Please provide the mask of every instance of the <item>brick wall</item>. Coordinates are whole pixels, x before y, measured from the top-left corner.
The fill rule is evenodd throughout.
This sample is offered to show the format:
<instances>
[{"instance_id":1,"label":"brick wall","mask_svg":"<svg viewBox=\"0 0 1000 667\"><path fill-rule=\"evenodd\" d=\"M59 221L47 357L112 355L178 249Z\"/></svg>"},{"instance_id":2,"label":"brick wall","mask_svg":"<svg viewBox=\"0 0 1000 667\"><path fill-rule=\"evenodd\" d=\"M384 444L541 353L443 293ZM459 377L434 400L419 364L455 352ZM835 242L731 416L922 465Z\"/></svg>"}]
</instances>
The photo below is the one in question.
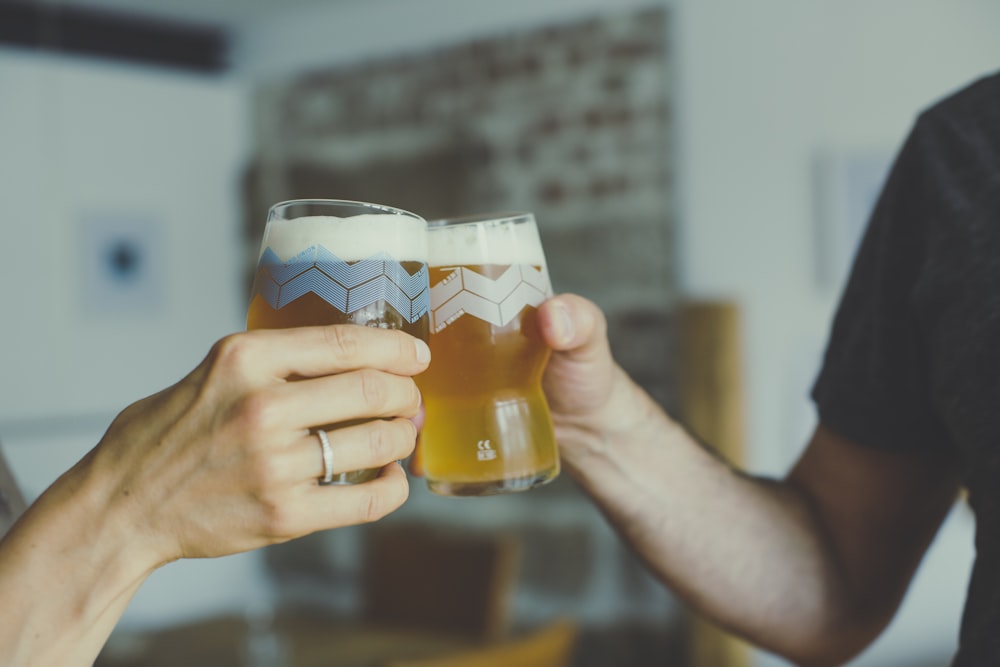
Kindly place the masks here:
<instances>
[{"instance_id":1,"label":"brick wall","mask_svg":"<svg viewBox=\"0 0 1000 667\"><path fill-rule=\"evenodd\" d=\"M533 210L539 222L555 290L578 292L596 301L608 314L618 359L661 402L673 406L671 307L676 295L676 269L673 253L671 78L667 17L662 7L483 39L438 50L319 71L261 87L256 96L259 153L248 179L248 243L254 259L268 204L295 196L360 199L400 206L430 218L494 210Z\"/></svg>"},{"instance_id":2,"label":"brick wall","mask_svg":"<svg viewBox=\"0 0 1000 667\"><path fill-rule=\"evenodd\" d=\"M667 11L661 8L611 15L483 39L426 52L310 72L292 80L270 82L256 90L255 104L259 151L246 179L248 266L255 260L267 206L294 197L346 198L380 202L414 211L429 218L496 210L533 210L538 219L555 291L574 291L594 300L607 312L612 343L619 362L663 404L674 408L675 381L673 309L677 295L674 237L670 44ZM674 606L667 593L647 575L565 474L557 483L529 494L456 503L434 498L415 483L411 499L400 514L404 520L441 521L489 530L514 530L526 544L516 612L526 624L559 613L571 613L590 623L649 621L662 629ZM317 576L344 591L356 578L353 569L366 528L271 550L270 558L278 572L298 569L311 547ZM636 660L617 659L619 665L661 663L676 639L649 638L646 652L633 623L628 635ZM622 634L588 634L593 665L621 651Z\"/></svg>"}]
</instances>

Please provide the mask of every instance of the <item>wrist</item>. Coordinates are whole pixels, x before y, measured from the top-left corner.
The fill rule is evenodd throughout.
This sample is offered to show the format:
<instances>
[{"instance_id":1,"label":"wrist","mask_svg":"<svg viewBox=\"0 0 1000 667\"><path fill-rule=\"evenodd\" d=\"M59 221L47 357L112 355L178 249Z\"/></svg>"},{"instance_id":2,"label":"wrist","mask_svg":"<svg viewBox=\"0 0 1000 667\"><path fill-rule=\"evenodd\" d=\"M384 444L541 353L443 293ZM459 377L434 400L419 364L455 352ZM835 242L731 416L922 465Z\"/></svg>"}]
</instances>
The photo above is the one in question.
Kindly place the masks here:
<instances>
[{"instance_id":1,"label":"wrist","mask_svg":"<svg viewBox=\"0 0 1000 667\"><path fill-rule=\"evenodd\" d=\"M614 458L616 451L629 442L648 440L654 433L658 439L673 429L681 430L677 424L668 418L660 406L616 364L610 378L610 388L605 401L598 409L567 416L563 415L556 425L557 434L564 457L571 466L589 459L601 459Z\"/></svg>"},{"instance_id":2,"label":"wrist","mask_svg":"<svg viewBox=\"0 0 1000 667\"><path fill-rule=\"evenodd\" d=\"M121 575L144 578L157 568L175 559L166 555L151 537L146 527L148 518L143 508L141 494L134 493L119 477L118 467L93 452L67 472L63 492L73 497L79 508L77 519L89 535L100 542L94 552L95 559L117 570L116 563L121 563Z\"/></svg>"},{"instance_id":3,"label":"wrist","mask_svg":"<svg viewBox=\"0 0 1000 667\"><path fill-rule=\"evenodd\" d=\"M136 586L162 563L162 559L137 532L138 520L129 496L122 494L115 479L99 470L92 452L53 483L32 506L24 518L24 542L35 552L31 566L54 573L47 585L59 589L59 595L69 603L69 609L91 618L113 599Z\"/></svg>"},{"instance_id":4,"label":"wrist","mask_svg":"<svg viewBox=\"0 0 1000 667\"><path fill-rule=\"evenodd\" d=\"M131 527L127 514L120 506L110 502L97 481L88 456L52 484L18 521L0 544L0 588L12 603L7 609L0 605L0 664L90 664L136 590L157 565L154 554L131 536Z\"/></svg>"}]
</instances>

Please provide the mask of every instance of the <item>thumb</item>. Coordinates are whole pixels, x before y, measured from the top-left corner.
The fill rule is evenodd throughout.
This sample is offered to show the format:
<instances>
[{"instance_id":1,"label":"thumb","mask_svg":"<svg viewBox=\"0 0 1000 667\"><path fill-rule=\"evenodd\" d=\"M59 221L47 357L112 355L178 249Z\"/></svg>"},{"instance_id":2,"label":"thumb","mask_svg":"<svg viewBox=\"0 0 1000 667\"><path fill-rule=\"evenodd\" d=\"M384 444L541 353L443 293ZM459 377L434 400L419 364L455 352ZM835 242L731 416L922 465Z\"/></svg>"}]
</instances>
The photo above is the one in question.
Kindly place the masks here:
<instances>
[{"instance_id":1,"label":"thumb","mask_svg":"<svg viewBox=\"0 0 1000 667\"><path fill-rule=\"evenodd\" d=\"M560 356L568 360L584 363L597 361L610 356L607 334L607 326L605 317L601 311L593 302L574 294L561 294L548 300L539 307L538 315L541 334L547 345Z\"/></svg>"},{"instance_id":2,"label":"thumb","mask_svg":"<svg viewBox=\"0 0 1000 667\"><path fill-rule=\"evenodd\" d=\"M543 377L543 387L555 421L594 413L605 405L610 395L615 366L608 343L606 319L600 309L591 301L572 294L564 294L546 301L539 309L539 323L542 337L553 351Z\"/></svg>"}]
</instances>

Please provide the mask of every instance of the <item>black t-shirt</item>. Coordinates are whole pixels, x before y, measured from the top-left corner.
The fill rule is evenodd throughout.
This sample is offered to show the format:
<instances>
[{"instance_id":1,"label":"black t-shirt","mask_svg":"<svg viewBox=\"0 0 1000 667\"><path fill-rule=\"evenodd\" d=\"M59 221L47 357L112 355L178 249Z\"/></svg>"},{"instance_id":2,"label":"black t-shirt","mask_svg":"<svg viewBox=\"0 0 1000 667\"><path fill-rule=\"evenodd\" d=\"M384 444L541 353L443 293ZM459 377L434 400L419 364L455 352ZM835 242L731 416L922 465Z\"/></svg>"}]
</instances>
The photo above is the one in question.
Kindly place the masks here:
<instances>
[{"instance_id":1,"label":"black t-shirt","mask_svg":"<svg viewBox=\"0 0 1000 667\"><path fill-rule=\"evenodd\" d=\"M835 319L825 359L812 393L822 422L832 430L868 447L904 452L944 449L957 458L976 518L976 559L962 622L959 651L953 665L1000 665L1000 73L980 80L921 113L896 160L872 216Z\"/></svg>"}]
</instances>

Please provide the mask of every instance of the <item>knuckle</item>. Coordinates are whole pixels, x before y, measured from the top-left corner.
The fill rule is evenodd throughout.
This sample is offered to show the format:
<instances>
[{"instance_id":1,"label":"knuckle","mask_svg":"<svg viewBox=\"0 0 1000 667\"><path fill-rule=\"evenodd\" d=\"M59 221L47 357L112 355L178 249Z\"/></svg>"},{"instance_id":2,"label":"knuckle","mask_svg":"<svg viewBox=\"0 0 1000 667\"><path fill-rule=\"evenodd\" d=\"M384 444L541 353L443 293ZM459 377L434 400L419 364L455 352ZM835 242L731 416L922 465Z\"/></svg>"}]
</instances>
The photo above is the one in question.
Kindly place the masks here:
<instances>
[{"instance_id":1,"label":"knuckle","mask_svg":"<svg viewBox=\"0 0 1000 667\"><path fill-rule=\"evenodd\" d=\"M376 490L370 490L362 495L359 511L362 521L367 522L373 522L385 516L388 512L385 508L381 495Z\"/></svg>"},{"instance_id":2,"label":"knuckle","mask_svg":"<svg viewBox=\"0 0 1000 667\"><path fill-rule=\"evenodd\" d=\"M416 344L413 336L398 330L394 330L393 333L396 334L397 346L396 354L398 359L409 363L413 360L416 360ZM426 343L425 341L420 341Z\"/></svg>"},{"instance_id":3,"label":"knuckle","mask_svg":"<svg viewBox=\"0 0 1000 667\"><path fill-rule=\"evenodd\" d=\"M252 440L259 435L270 433L277 429L280 418L281 411L277 403L269 392L261 390L248 393L237 402L234 419L238 430L245 438Z\"/></svg>"},{"instance_id":4,"label":"knuckle","mask_svg":"<svg viewBox=\"0 0 1000 667\"><path fill-rule=\"evenodd\" d=\"M395 420L394 424L401 439L401 446L395 458L404 458L412 453L415 446L418 433L416 425L409 419L404 418Z\"/></svg>"},{"instance_id":5,"label":"knuckle","mask_svg":"<svg viewBox=\"0 0 1000 667\"><path fill-rule=\"evenodd\" d=\"M361 500L360 512L363 522L374 522L383 518L400 507L409 497L409 484L403 474L392 480L381 478L378 484L372 484Z\"/></svg>"},{"instance_id":6,"label":"knuckle","mask_svg":"<svg viewBox=\"0 0 1000 667\"><path fill-rule=\"evenodd\" d=\"M411 416L416 414L418 412L422 402L422 395L416 382L411 378L405 378L409 383L410 393L410 397L408 406Z\"/></svg>"},{"instance_id":7,"label":"knuckle","mask_svg":"<svg viewBox=\"0 0 1000 667\"><path fill-rule=\"evenodd\" d=\"M415 442L416 434L415 426L408 419L396 419L392 420L379 420L374 422L368 433L368 446L371 460L380 465L386 464L404 457L411 451Z\"/></svg>"},{"instance_id":8,"label":"knuckle","mask_svg":"<svg viewBox=\"0 0 1000 667\"><path fill-rule=\"evenodd\" d=\"M412 444L416 439L418 435L418 429L416 424L409 418L403 418L395 420L404 431L404 436L407 442L412 445Z\"/></svg>"},{"instance_id":9,"label":"knuckle","mask_svg":"<svg viewBox=\"0 0 1000 667\"><path fill-rule=\"evenodd\" d=\"M376 411L380 411L386 407L389 393L386 378L383 374L366 368L358 373L359 390L367 407Z\"/></svg>"},{"instance_id":10,"label":"knuckle","mask_svg":"<svg viewBox=\"0 0 1000 667\"><path fill-rule=\"evenodd\" d=\"M327 343L332 349L337 358L352 359L358 355L360 347L360 343L358 339L358 333L352 325L337 325L324 328Z\"/></svg>"},{"instance_id":11,"label":"knuckle","mask_svg":"<svg viewBox=\"0 0 1000 667\"><path fill-rule=\"evenodd\" d=\"M266 497L281 483L284 477L282 467L275 458L262 453L252 457L247 466L246 474L249 487L255 490L259 496Z\"/></svg>"},{"instance_id":12,"label":"knuckle","mask_svg":"<svg viewBox=\"0 0 1000 667\"><path fill-rule=\"evenodd\" d=\"M249 366L255 344L255 337L250 333L242 332L223 337L214 344L209 355L213 367L220 368L230 372L244 372Z\"/></svg>"},{"instance_id":13,"label":"knuckle","mask_svg":"<svg viewBox=\"0 0 1000 667\"><path fill-rule=\"evenodd\" d=\"M393 434L390 423L380 420L373 423L372 427L368 431L368 447L373 461L380 464L386 463L395 459L393 441Z\"/></svg>"},{"instance_id":14,"label":"knuckle","mask_svg":"<svg viewBox=\"0 0 1000 667\"><path fill-rule=\"evenodd\" d=\"M293 518L289 512L282 503L272 500L261 500L261 529L266 537L276 540L284 540L294 536L293 523Z\"/></svg>"}]
</instances>

